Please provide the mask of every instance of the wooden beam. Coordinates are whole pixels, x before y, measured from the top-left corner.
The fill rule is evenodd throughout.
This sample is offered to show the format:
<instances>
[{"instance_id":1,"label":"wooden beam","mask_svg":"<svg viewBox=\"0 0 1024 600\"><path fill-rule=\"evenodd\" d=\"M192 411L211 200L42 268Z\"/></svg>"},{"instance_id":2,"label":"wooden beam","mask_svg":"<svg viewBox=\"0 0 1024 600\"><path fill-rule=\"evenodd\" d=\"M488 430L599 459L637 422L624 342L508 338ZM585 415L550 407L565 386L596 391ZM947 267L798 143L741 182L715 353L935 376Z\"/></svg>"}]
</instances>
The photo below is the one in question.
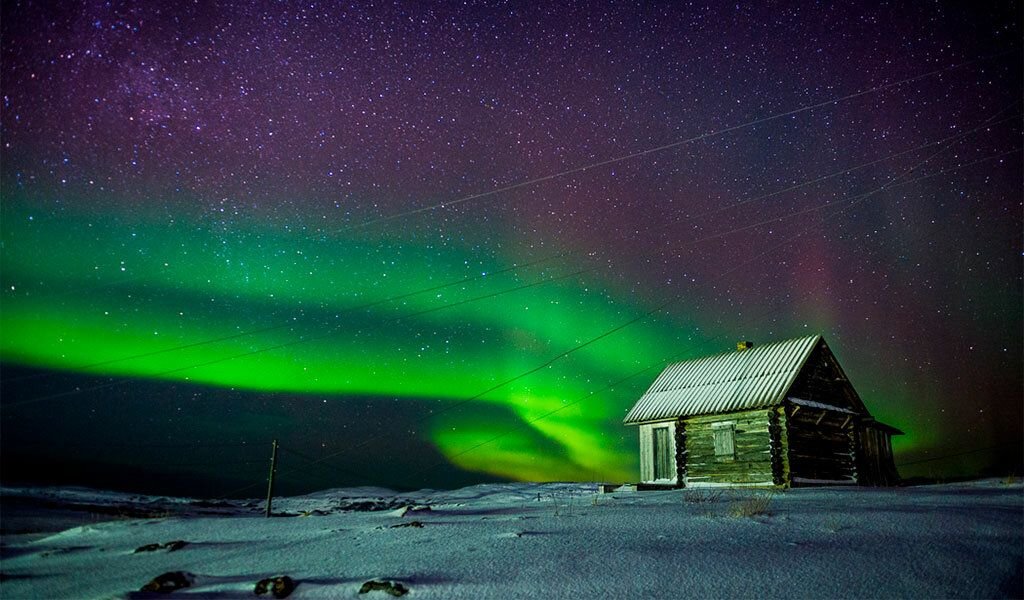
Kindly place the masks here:
<instances>
[{"instance_id":1,"label":"wooden beam","mask_svg":"<svg viewBox=\"0 0 1024 600\"><path fill-rule=\"evenodd\" d=\"M828 411L823 410L821 414L815 423L816 426L819 425L826 415Z\"/></svg>"}]
</instances>

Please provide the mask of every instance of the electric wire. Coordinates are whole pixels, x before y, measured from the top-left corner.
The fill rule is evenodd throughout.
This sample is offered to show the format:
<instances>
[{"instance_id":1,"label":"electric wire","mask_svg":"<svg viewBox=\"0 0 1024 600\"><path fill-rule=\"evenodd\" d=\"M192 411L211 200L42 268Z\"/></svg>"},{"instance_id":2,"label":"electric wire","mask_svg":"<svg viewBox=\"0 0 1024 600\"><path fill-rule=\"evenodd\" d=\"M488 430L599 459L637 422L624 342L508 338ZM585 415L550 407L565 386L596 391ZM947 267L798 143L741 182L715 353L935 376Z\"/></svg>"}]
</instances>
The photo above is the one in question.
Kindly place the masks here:
<instances>
[{"instance_id":1,"label":"electric wire","mask_svg":"<svg viewBox=\"0 0 1024 600\"><path fill-rule=\"evenodd\" d=\"M851 207L860 203L875 194L888 188L917 182L941 174L960 169L1011 154L1020 150L1014 149L932 174L925 175L899 184L892 180L873 190L843 200L824 203L750 225L703 237L686 244L691 245L769 224L780 222L786 219L831 207L846 204ZM326 333L314 336L309 336L208 361L144 375L151 378L157 378L211 365L323 339L337 335L340 325ZM533 287L594 271L598 267L591 267L566 274L538 280L504 290L403 315L390 319L386 322L398 321ZM40 402L123 385L135 381L136 377L124 377L100 384L83 387L6 404L4 408L13 409ZM483 392L488 393L542 369L579 349L577 348L557 356L534 369L504 382ZM651 315L646 313L604 334L595 342ZM939 152L906 171L911 172L941 152ZM671 248L654 254L663 254L676 248ZM659 305L653 312L661 310L665 307Z\"/></svg>"},{"instance_id":2,"label":"electric wire","mask_svg":"<svg viewBox=\"0 0 1024 600\"><path fill-rule=\"evenodd\" d=\"M540 370L549 365L557 360L566 356L574 350L570 350L563 353L557 356L546 363L519 376L486 391L481 394L482 395L494 390L520 378L528 375ZM875 190L847 200L845 201L852 201L851 207L854 204L858 203L867 197L885 189L892 186L893 181L890 181ZM947 172L964 168L973 164L977 164L986 160L991 160L992 156L984 159L980 159L971 163L964 165L960 165L956 167L939 172L941 173ZM623 328L641 319L635 319L630 321L611 331L607 332L601 336L610 335L621 328ZM751 227L773 222L781 219L777 218L771 220L745 227L739 230L749 229ZM794 216L808 212L815 209L810 209L806 210L797 212L787 216ZM1018 151L1020 149L1015 149L1010 151L1005 152L997 156L1002 156L1008 154ZM926 177L934 176L937 174L931 174L923 176L911 181L917 181ZM821 208L827 206L836 206L838 203L831 203L816 208ZM447 306L436 307L433 309L428 310L438 310L448 307ZM931 158L939 154L938 152L922 162L927 162ZM912 168L906 173L912 172L914 168ZM499 294L493 294L488 297L492 297ZM401 318L406 318L413 315L408 315ZM587 342L587 344L591 343L597 339ZM409 295L416 293L423 293L421 292L415 292ZM660 306L657 310L661 310ZM844 211L840 211L840 213L835 214L839 214ZM803 110L802 108L797 110Z\"/></svg>"},{"instance_id":3,"label":"electric wire","mask_svg":"<svg viewBox=\"0 0 1024 600\"><path fill-rule=\"evenodd\" d=\"M143 443L121 442L61 442L61 447L86 447L90 448L113 447L148 448L200 449L217 448L237 448L252 447L254 443ZM18 442L18 447L47 446L54 445L53 441L32 440L34 441Z\"/></svg>"},{"instance_id":4,"label":"electric wire","mask_svg":"<svg viewBox=\"0 0 1024 600\"><path fill-rule=\"evenodd\" d=\"M981 57L898 81L873 87L840 97L722 129L712 131L682 140L563 171L558 173L531 179L485 192L470 195L465 197L370 220L335 230L336 233L363 228L380 223L488 197L504 192L529 186L607 165L621 162L707 139L784 117L791 116L906 84L977 63L1012 54L1012 50L1002 53ZM114 282L93 286L94 289L115 286L138 278L136 276ZM67 295L71 290L64 290L59 295Z\"/></svg>"},{"instance_id":5,"label":"electric wire","mask_svg":"<svg viewBox=\"0 0 1024 600\"><path fill-rule=\"evenodd\" d=\"M566 350L538 366L523 372L466 399L447 405L444 409L433 412L421 421L423 422L473 401L549 366L555 362L571 355L577 351L651 316L663 310L684 297L684 291L668 298L651 309L593 338ZM921 167L946 150L949 146L931 155L895 176L870 192L856 196L857 201L849 203L843 209L824 218L823 220L835 217L870 197L887 189L902 177ZM781 241L728 270L718 274L713 280L732 273L771 252L786 245L820 225L819 223ZM339 455L365 446L378 438L370 437L361 443L321 457L318 462L326 461Z\"/></svg>"},{"instance_id":6,"label":"electric wire","mask_svg":"<svg viewBox=\"0 0 1024 600\"><path fill-rule=\"evenodd\" d=\"M838 171L779 190L749 198L686 218L695 219L795 190L856 171L902 155L959 139L978 131L1017 117L1012 116L993 122L991 117L980 125L945 138ZM88 364L69 368L74 371L88 371L96 368L237 339L292 327L298 323L300 318L296 316L282 323L232 334ZM485 278L516 271L566 257L571 252L563 251L523 263L450 282L392 296L356 306L340 309L335 316L368 309L385 304ZM689 246L767 224L801 214L797 212L688 242L685 246ZM47 371L6 379L10 383L50 376ZM647 233L678 223L683 217L648 228ZM662 249L656 255L664 254L681 247ZM501 293L479 296L476 300L494 297ZM1017 101L993 116L998 115L1016 105ZM811 207L804 212L811 212L819 207ZM457 304L441 305L440 309ZM586 269L587 272L597 269Z\"/></svg>"},{"instance_id":7,"label":"electric wire","mask_svg":"<svg viewBox=\"0 0 1024 600\"><path fill-rule=\"evenodd\" d=\"M704 133L685 139L570 169L459 198L382 217L372 219L336 230L338 233L362 228L430 211L446 208L559 178L569 175L633 159L740 130L760 124L814 110L910 83L980 62L1009 55L1012 51L974 59L891 83L879 85L840 97L754 120L744 123Z\"/></svg>"},{"instance_id":8,"label":"electric wire","mask_svg":"<svg viewBox=\"0 0 1024 600\"><path fill-rule=\"evenodd\" d=\"M203 346L284 329L295 325L300 317L291 317L288 321L265 327L243 331L232 334L174 346L69 368L74 371L86 371L105 366ZM491 277L539 265L559 258L562 253L557 253L523 263L519 263L509 267L487 272L485 275L477 275L388 297L374 301L338 310L336 316L373 308L385 304L475 281L487 277ZM45 377L47 372L5 379L9 383Z\"/></svg>"},{"instance_id":9,"label":"electric wire","mask_svg":"<svg viewBox=\"0 0 1024 600\"><path fill-rule=\"evenodd\" d=\"M964 456L1003 447L1010 445L1019 445L1019 442L1004 442L1002 443L961 452L906 462L900 463L896 466L901 467L958 457Z\"/></svg>"},{"instance_id":10,"label":"electric wire","mask_svg":"<svg viewBox=\"0 0 1024 600\"><path fill-rule=\"evenodd\" d=\"M665 364L666 360L671 362L687 355L693 349L691 347L664 360L660 360L645 367L607 384L598 390L594 390L577 399L529 420L517 423L515 427L454 454L446 455L446 460L415 471L410 476L410 480L445 464L450 464L452 459L469 453L496 442L512 433L516 430L526 428L555 414L584 402L597 395L613 389L631 379ZM284 447L280 447L284 452L298 456L304 459L312 466L319 465L345 474L365 478L365 475L326 461L339 455L341 453L333 453L319 458L315 458L300 452ZM960 453L943 455L943 456L901 463L897 466L905 466L965 455L992 449L1006 445L1005 443L992 446L976 449ZM793 239L801 236L818 227L813 226L778 244L774 248L780 247ZM248 485L235 491L223 495L228 496L262 484L261 482ZM991 158L973 161L945 171L960 169ZM907 170L904 174L909 173L938 154L937 152L914 167ZM893 179L872 193L880 192L885 186L890 186L897 179ZM344 449L343 452L347 452L357 449L366 444L361 444L354 447ZM1001 154L1000 156L1019 151L1019 148ZM300 468L304 473L313 474L308 469ZM440 413L433 413L425 421ZM753 257L758 258L771 250ZM717 336L710 339L717 339L725 336ZM245 461L249 463L260 461ZM530 372L535 372L538 368Z\"/></svg>"},{"instance_id":11,"label":"electric wire","mask_svg":"<svg viewBox=\"0 0 1024 600\"><path fill-rule=\"evenodd\" d=\"M339 325L326 333L297 339L266 347L260 348L207 361L145 375L150 378L158 378L194 369L208 366L314 341L325 339L335 335L343 327ZM136 381L136 377L123 377L105 383L75 388L75 389L10 403L3 405L6 410L16 409L28 405L93 391L115 387ZM569 273L540 279L504 290L483 295L478 298L489 298L504 294L531 288L554 281L562 280L577 276L585 271L579 270ZM452 303L398 316L384 322L397 322L424 314L431 313L476 301L476 297Z\"/></svg>"}]
</instances>

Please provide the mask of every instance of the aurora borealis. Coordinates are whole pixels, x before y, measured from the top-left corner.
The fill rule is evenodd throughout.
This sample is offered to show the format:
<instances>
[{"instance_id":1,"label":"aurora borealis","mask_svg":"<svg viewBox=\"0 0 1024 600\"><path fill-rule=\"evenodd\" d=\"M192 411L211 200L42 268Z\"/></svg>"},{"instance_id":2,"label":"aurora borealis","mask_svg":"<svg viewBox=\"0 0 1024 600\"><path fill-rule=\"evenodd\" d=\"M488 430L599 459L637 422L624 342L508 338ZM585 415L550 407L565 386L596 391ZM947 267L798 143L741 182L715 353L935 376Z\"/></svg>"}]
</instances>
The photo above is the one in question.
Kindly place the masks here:
<instances>
[{"instance_id":1,"label":"aurora borealis","mask_svg":"<svg viewBox=\"0 0 1024 600\"><path fill-rule=\"evenodd\" d=\"M284 491L353 484L442 487L492 478L539 480L635 480L635 433L620 420L666 362L728 350L738 338L764 342L815 332L825 336L873 414L908 433L894 443L903 475L956 475L1018 468L1021 461L1021 32L1019 3L969 10L947 3L910 7L794 7L480 3L431 9L417 4L223 2L183 6L85 1L68 3L5 2L1 27L3 100L0 142L0 338L4 477L216 494L262 479L269 442L281 438Z\"/></svg>"}]
</instances>

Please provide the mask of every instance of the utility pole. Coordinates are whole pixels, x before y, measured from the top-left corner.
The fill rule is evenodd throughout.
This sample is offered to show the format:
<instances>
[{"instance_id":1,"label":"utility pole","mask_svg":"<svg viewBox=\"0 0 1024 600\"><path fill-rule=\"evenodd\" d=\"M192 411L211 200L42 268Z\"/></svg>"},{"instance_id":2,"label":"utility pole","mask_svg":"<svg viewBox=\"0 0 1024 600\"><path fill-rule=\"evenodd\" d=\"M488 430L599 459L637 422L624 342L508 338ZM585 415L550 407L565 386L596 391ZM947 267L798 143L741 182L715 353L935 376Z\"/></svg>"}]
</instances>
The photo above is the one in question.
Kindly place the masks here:
<instances>
[{"instance_id":1,"label":"utility pole","mask_svg":"<svg viewBox=\"0 0 1024 600\"><path fill-rule=\"evenodd\" d=\"M268 480L268 484L266 506L266 517L271 518L273 491L276 469L278 446L278 440L274 439L272 443L272 451L270 471Z\"/></svg>"}]
</instances>

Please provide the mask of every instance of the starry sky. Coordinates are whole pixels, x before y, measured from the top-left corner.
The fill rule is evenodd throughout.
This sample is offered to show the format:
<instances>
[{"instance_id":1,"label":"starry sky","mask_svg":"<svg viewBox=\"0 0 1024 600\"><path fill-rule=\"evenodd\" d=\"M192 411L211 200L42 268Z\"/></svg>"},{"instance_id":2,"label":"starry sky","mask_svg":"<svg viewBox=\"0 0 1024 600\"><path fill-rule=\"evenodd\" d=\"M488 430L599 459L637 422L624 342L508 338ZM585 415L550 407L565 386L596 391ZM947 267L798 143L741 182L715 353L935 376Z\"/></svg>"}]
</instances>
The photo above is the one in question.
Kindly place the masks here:
<instances>
[{"instance_id":1,"label":"starry sky","mask_svg":"<svg viewBox=\"0 0 1024 600\"><path fill-rule=\"evenodd\" d=\"M668 362L729 350L740 338L762 343L815 333L824 335L873 415L907 433L893 441L902 475L936 477L1009 472L1022 464L1022 74L1020 3L884 3L477 3L121 2L4 2L0 32L2 103L0 127L0 421L4 482L36 481L203 495L259 494L273 438L281 441L279 490L296 493L331 486L449 487L493 480L636 480L636 431L620 424L626 411Z\"/></svg>"}]
</instances>

